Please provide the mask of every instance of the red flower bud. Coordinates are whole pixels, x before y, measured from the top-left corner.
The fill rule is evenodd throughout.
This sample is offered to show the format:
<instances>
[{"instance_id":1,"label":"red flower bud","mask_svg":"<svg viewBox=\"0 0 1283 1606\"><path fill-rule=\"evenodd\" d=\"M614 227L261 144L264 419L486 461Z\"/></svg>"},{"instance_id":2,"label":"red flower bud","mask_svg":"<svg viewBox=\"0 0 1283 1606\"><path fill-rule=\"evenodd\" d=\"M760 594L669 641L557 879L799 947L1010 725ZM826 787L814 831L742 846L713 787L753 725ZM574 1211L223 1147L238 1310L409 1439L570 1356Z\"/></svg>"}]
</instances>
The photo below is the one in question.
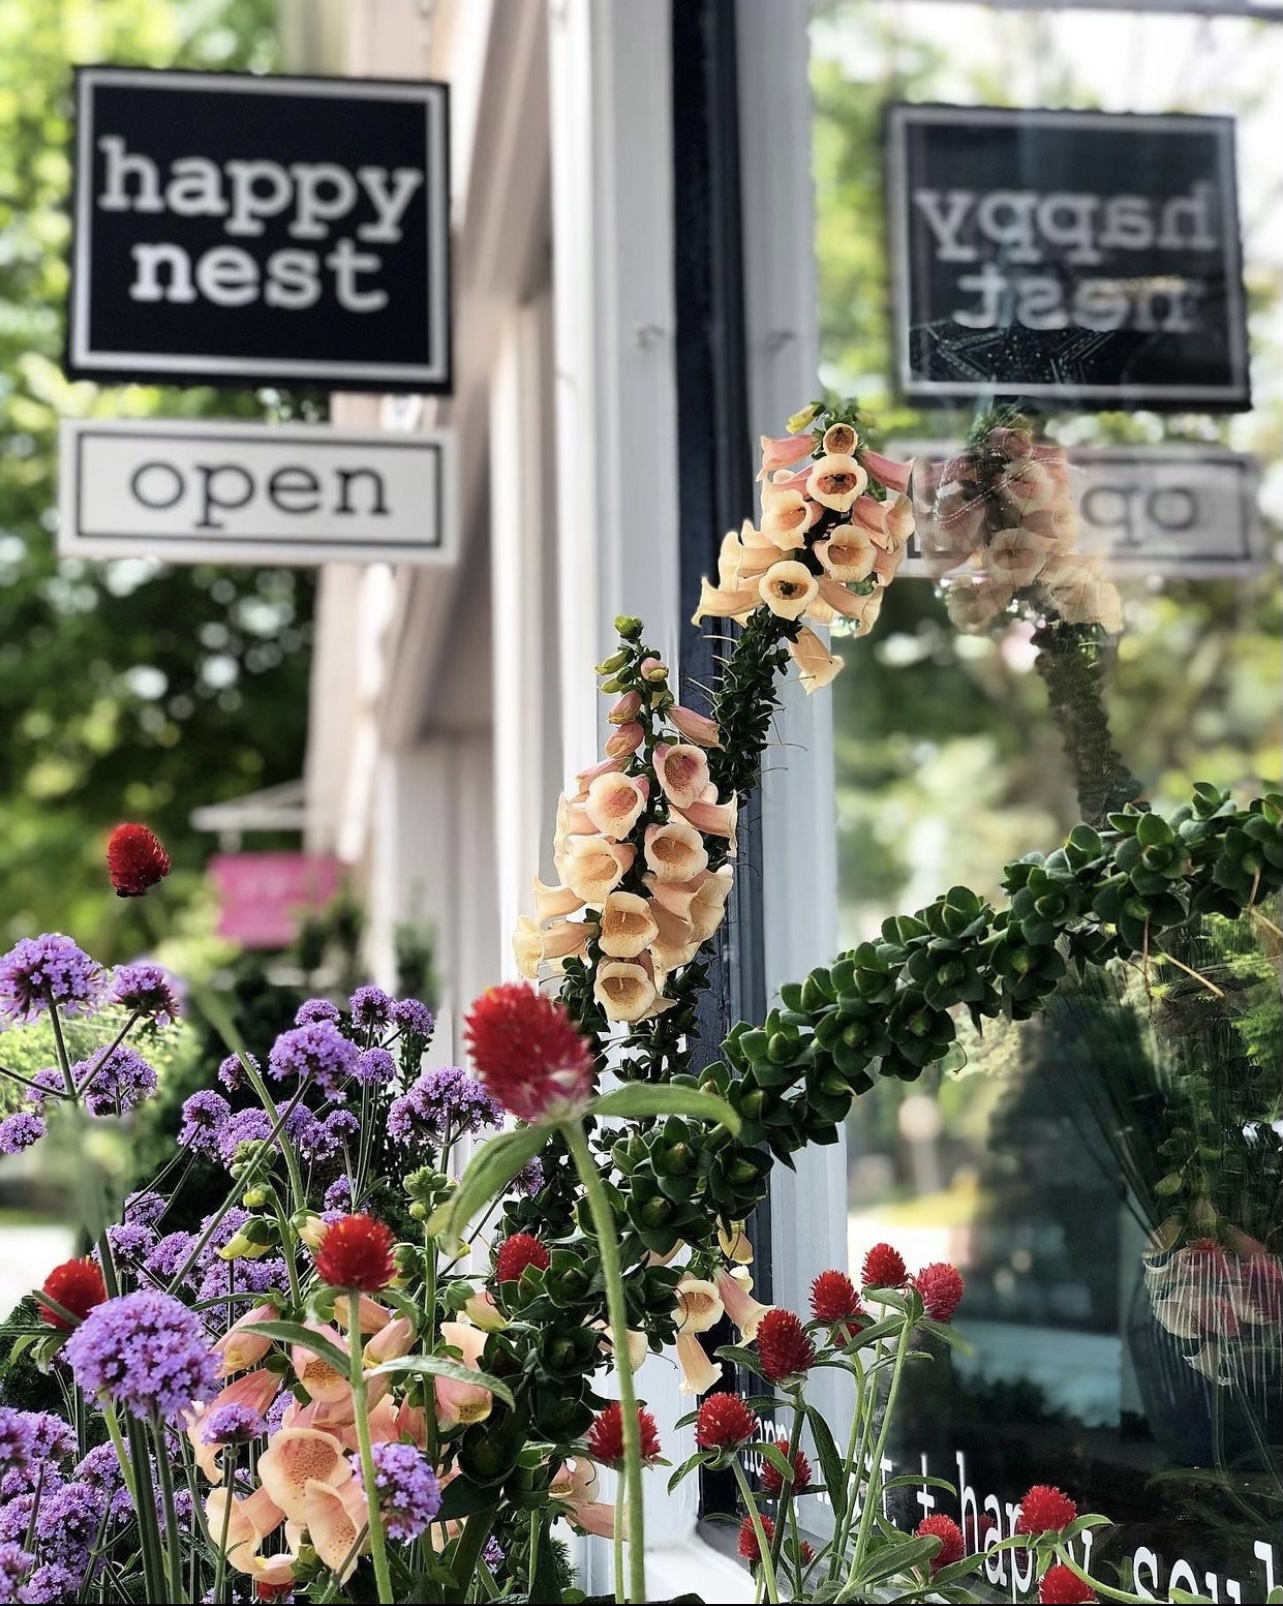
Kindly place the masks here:
<instances>
[{"instance_id":1,"label":"red flower bud","mask_svg":"<svg viewBox=\"0 0 1283 1606\"><path fill-rule=\"evenodd\" d=\"M125 822L114 829L107 843L106 860L112 885L119 897L140 897L170 873L172 862L156 835L146 825Z\"/></svg>"}]
</instances>

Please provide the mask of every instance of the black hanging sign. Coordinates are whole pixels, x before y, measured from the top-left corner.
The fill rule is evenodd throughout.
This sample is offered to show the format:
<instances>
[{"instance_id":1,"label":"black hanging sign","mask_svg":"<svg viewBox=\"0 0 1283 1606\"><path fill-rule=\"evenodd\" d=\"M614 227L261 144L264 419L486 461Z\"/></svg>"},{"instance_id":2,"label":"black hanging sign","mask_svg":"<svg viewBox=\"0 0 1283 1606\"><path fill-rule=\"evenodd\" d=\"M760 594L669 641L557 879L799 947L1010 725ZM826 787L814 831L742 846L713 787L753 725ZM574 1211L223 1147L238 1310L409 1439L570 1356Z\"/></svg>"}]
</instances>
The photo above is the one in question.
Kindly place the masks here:
<instances>
[{"instance_id":1,"label":"black hanging sign","mask_svg":"<svg viewBox=\"0 0 1283 1606\"><path fill-rule=\"evenodd\" d=\"M67 370L73 377L254 386L265 383L390 391L444 392L451 386L448 139L448 88L438 83L189 73L93 66L77 70L74 221Z\"/></svg>"},{"instance_id":2,"label":"black hanging sign","mask_svg":"<svg viewBox=\"0 0 1283 1606\"><path fill-rule=\"evenodd\" d=\"M975 397L1047 398L1076 409L1146 408L1234 412L1251 406L1232 118L903 105L889 108L888 173L897 383L905 400L955 402Z\"/></svg>"}]
</instances>

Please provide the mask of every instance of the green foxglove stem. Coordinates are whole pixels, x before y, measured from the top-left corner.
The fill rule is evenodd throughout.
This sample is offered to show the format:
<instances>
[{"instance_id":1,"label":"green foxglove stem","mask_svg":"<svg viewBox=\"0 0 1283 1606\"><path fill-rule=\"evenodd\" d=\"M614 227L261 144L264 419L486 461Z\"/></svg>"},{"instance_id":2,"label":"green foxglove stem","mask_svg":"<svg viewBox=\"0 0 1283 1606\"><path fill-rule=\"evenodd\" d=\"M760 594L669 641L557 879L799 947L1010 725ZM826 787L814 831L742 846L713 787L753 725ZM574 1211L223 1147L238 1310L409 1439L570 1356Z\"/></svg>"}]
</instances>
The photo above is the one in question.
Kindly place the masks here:
<instances>
[{"instance_id":1,"label":"green foxglove stem","mask_svg":"<svg viewBox=\"0 0 1283 1606\"><path fill-rule=\"evenodd\" d=\"M771 1565L778 1570L779 1562L783 1547L786 1519L791 1514L795 1504L793 1483L789 1482L782 1487L776 1510L774 1537L771 1544ZM790 1466L794 1466L800 1443L804 1415L801 1392L799 1388L789 1391L793 1406L793 1421L789 1440L788 1455Z\"/></svg>"},{"instance_id":2,"label":"green foxglove stem","mask_svg":"<svg viewBox=\"0 0 1283 1606\"><path fill-rule=\"evenodd\" d=\"M351 1383L363 1483L367 1506L371 1554L380 1606L393 1606L394 1597L392 1592L385 1534L379 1511L379 1499L369 1426L362 1338L359 1316L359 1295L353 1292L350 1296L349 1325Z\"/></svg>"},{"instance_id":3,"label":"green foxglove stem","mask_svg":"<svg viewBox=\"0 0 1283 1606\"><path fill-rule=\"evenodd\" d=\"M222 1596L226 1575L227 1547L234 1496L235 1476L235 1449L231 1446L224 1453L224 1484L227 1492L220 1535L217 1547L213 1593L214 1606L222 1606Z\"/></svg>"},{"instance_id":4,"label":"green foxglove stem","mask_svg":"<svg viewBox=\"0 0 1283 1606\"><path fill-rule=\"evenodd\" d=\"M780 1598L772 1555L772 1547L766 1536L753 1494L749 1486L738 1456L734 1455L730 1463L743 1499L757 1540L763 1579L765 1587L767 1600L774 1606L778 1606Z\"/></svg>"},{"instance_id":5,"label":"green foxglove stem","mask_svg":"<svg viewBox=\"0 0 1283 1606\"><path fill-rule=\"evenodd\" d=\"M165 1520L165 1541L168 1554L169 1592L167 1599L176 1605L186 1600L183 1579L181 1538L179 1532L171 1464L165 1439L165 1425L159 1414L153 1413L150 1424L155 1453Z\"/></svg>"},{"instance_id":6,"label":"green foxglove stem","mask_svg":"<svg viewBox=\"0 0 1283 1606\"><path fill-rule=\"evenodd\" d=\"M897 1397L906 1359L911 1349L912 1322L906 1317L897 1339L897 1347L890 1386L879 1433L869 1463L868 1477L865 1481L865 1493L848 1580L848 1586L859 1574L873 1524L873 1518L881 1483L881 1464L889 1437ZM876 1409L876 1387L871 1393L869 1411Z\"/></svg>"},{"instance_id":7,"label":"green foxglove stem","mask_svg":"<svg viewBox=\"0 0 1283 1606\"><path fill-rule=\"evenodd\" d=\"M274 1211L280 1236L282 1253L285 1263L292 1304L296 1311L302 1307L302 1296L295 1261L295 1250L297 1246L297 1235L287 1222L278 1200L274 1200Z\"/></svg>"},{"instance_id":8,"label":"green foxglove stem","mask_svg":"<svg viewBox=\"0 0 1283 1606\"><path fill-rule=\"evenodd\" d=\"M438 1305L437 1282L438 1273L436 1240L424 1232L424 1286L423 1301L427 1324L424 1336L427 1353L434 1353L438 1340L437 1303ZM426 1448L430 1464L435 1467L439 1458L439 1429L433 1397L429 1394L424 1412L427 1438Z\"/></svg>"},{"instance_id":9,"label":"green foxglove stem","mask_svg":"<svg viewBox=\"0 0 1283 1606\"><path fill-rule=\"evenodd\" d=\"M616 1580L616 1599L641 1603L646 1601L643 1498L640 1431L628 1334L628 1326L615 1217L580 1121L576 1120L559 1124L584 1188L598 1241L616 1371L619 1379L623 1459L623 1512L628 1534L628 1580L626 1593L621 1595ZM615 1522L618 1533L622 1512L617 1508Z\"/></svg>"}]
</instances>

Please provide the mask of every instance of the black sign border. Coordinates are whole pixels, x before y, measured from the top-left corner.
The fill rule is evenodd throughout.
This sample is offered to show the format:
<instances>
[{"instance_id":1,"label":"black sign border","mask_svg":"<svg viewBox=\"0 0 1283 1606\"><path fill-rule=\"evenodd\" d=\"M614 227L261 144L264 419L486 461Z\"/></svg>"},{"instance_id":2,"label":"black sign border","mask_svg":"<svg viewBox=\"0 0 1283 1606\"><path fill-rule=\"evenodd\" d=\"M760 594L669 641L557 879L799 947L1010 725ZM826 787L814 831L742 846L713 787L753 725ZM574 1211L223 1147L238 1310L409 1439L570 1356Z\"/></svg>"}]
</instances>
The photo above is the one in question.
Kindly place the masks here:
<instances>
[{"instance_id":1,"label":"black sign border","mask_svg":"<svg viewBox=\"0 0 1283 1606\"><path fill-rule=\"evenodd\" d=\"M1252 409L1235 136L1236 120L1230 116L1117 112L1076 109L960 106L942 102L891 102L884 109L884 174L889 252L893 387L898 399L920 406L948 406L981 398L1024 398L1045 403L1048 410L1124 410L1138 406L1153 412L1238 412ZM1072 125L1129 124L1166 133L1191 126L1216 135L1220 143L1221 174L1227 203L1233 207L1233 227L1226 230L1226 276L1234 301L1227 324L1235 382L1229 386L1119 385L1111 387L1034 384L1026 386L914 379L911 372L908 261L908 214L906 130L911 123L1018 124L1031 120Z\"/></svg>"},{"instance_id":2,"label":"black sign border","mask_svg":"<svg viewBox=\"0 0 1283 1606\"><path fill-rule=\"evenodd\" d=\"M71 145L73 177L68 291L62 367L69 378L103 382L252 389L267 385L296 390L451 395L454 388L453 276L451 218L450 84L436 80L239 73L94 64L75 66ZM440 364L392 369L384 362L376 373L360 363L213 357L177 352L168 368L150 352L134 366L127 352L97 352L88 346L87 311L92 251L93 91L97 83L129 87L183 88L200 82L200 93L232 92L348 95L355 99L420 100L425 120L425 171L430 188L427 212L429 259L436 264L439 307L430 308L430 326L439 332Z\"/></svg>"}]
</instances>

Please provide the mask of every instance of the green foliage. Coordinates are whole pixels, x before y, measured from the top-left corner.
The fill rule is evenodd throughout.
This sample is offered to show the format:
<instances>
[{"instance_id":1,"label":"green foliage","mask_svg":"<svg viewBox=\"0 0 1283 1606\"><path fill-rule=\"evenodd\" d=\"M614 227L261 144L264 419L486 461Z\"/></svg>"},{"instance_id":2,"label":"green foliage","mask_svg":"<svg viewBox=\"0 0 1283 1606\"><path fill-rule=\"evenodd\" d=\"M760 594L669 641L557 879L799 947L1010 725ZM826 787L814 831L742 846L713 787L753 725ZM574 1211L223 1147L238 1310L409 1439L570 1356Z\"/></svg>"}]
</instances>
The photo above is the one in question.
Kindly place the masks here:
<instances>
[{"instance_id":1,"label":"green foliage","mask_svg":"<svg viewBox=\"0 0 1283 1606\"><path fill-rule=\"evenodd\" d=\"M170 900L193 890L209 844L188 828L191 808L298 776L305 730L312 580L307 572L164 568L149 560L59 563L51 548L58 416L260 414L254 397L199 389L163 391L133 386L109 392L67 382L59 369L67 270L71 62L107 61L221 70L263 69L274 65L273 0L95 0L10 0L0 11L0 430L0 795L0 942L42 927L72 929L104 960L124 958L149 945L140 911L125 905L103 915L101 855L103 835L120 818L143 817L162 833L176 864Z\"/></svg>"}]
</instances>

